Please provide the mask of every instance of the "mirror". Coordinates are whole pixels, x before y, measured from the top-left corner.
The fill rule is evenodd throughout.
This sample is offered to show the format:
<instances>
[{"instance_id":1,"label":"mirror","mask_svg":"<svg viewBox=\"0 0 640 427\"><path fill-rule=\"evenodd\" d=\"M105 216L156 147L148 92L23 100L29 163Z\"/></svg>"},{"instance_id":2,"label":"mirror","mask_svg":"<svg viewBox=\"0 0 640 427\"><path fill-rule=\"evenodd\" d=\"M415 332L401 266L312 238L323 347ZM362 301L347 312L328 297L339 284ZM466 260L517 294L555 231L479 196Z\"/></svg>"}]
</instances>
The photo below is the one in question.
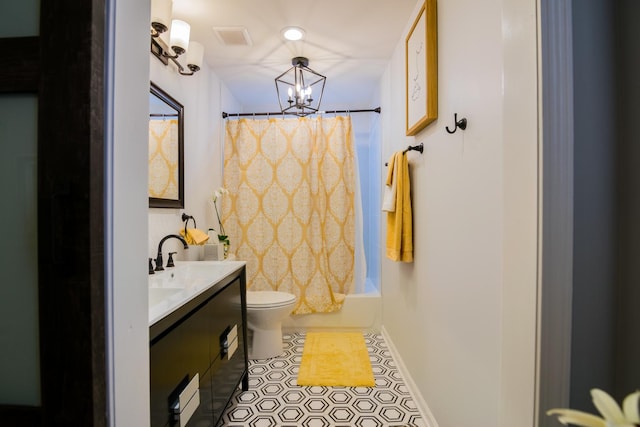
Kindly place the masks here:
<instances>
[{"instance_id":1,"label":"mirror","mask_svg":"<svg viewBox=\"0 0 640 427\"><path fill-rule=\"evenodd\" d=\"M183 106L151 81L150 87L149 106L149 158L148 162L149 176L148 190L149 196L149 207L166 208L184 208L184 133Z\"/></svg>"}]
</instances>

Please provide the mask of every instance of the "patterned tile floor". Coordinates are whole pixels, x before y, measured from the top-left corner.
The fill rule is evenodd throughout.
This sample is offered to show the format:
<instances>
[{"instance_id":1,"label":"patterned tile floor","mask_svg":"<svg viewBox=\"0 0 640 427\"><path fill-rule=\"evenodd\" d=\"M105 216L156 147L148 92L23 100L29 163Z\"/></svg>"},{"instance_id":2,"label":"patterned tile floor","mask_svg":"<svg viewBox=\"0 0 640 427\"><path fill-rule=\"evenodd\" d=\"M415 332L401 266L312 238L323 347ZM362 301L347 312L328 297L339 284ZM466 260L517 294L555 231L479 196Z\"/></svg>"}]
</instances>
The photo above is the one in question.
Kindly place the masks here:
<instances>
[{"instance_id":1,"label":"patterned tile floor","mask_svg":"<svg viewBox=\"0 0 640 427\"><path fill-rule=\"evenodd\" d=\"M249 426L254 427L266 427L277 426L284 427L303 426L307 427L350 426L369 427L426 426L396 366L382 335L378 333L368 333L364 334L376 383L376 387L303 387L295 385L305 339L304 333L283 334L285 351L281 357L249 362L249 391L237 391L223 416L222 425L229 427Z\"/></svg>"}]
</instances>

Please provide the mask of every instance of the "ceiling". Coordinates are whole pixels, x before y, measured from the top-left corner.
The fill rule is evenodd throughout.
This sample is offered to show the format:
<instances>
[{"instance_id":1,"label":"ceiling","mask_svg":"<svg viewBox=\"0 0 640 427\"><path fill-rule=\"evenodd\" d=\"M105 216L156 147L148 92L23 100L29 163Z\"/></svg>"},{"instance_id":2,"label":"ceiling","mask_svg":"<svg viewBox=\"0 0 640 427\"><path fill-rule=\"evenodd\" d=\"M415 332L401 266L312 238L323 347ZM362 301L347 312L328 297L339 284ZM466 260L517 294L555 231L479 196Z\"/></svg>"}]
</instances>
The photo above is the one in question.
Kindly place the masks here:
<instances>
[{"instance_id":1,"label":"ceiling","mask_svg":"<svg viewBox=\"0 0 640 427\"><path fill-rule=\"evenodd\" d=\"M191 40L200 41L205 47L205 60L213 71L225 84L246 112L279 111L274 78L289 68L293 57L302 56L309 58L309 68L327 77L321 110L373 108L372 94L399 41L404 39L404 31L419 0L174 0L173 18L186 20L191 26ZM214 27L241 27L247 30L252 45L225 45L215 33ZM299 26L307 33L302 41L286 41L280 34L285 26Z\"/></svg>"}]
</instances>

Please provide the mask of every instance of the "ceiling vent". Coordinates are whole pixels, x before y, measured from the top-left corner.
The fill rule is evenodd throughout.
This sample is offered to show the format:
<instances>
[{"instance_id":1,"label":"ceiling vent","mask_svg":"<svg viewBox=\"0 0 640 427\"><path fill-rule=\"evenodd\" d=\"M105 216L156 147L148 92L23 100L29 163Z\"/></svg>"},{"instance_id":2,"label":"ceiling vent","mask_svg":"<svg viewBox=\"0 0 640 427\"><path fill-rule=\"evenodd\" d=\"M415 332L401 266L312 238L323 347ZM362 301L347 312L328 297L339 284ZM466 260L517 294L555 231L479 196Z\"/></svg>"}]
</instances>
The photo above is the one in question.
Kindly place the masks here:
<instances>
[{"instance_id":1,"label":"ceiling vent","mask_svg":"<svg viewBox=\"0 0 640 427\"><path fill-rule=\"evenodd\" d=\"M248 32L246 28L242 27L213 27L213 31L219 40L223 45L234 46L251 46L252 42Z\"/></svg>"}]
</instances>

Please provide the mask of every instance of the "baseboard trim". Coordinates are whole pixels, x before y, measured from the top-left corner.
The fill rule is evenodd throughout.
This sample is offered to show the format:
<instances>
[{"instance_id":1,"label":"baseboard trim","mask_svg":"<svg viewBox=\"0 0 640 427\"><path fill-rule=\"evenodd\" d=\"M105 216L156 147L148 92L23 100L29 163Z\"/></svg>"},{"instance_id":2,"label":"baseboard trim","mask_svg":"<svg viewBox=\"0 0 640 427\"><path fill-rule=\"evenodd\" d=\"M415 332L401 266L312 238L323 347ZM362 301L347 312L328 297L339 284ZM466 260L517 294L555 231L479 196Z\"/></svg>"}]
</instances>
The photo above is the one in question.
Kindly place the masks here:
<instances>
[{"instance_id":1,"label":"baseboard trim","mask_svg":"<svg viewBox=\"0 0 640 427\"><path fill-rule=\"evenodd\" d=\"M425 421L427 427L439 427L438 424L423 397L412 378L392 340L386 330L384 326L382 326L381 331L391 353L392 357L402 376L422 417Z\"/></svg>"}]
</instances>

